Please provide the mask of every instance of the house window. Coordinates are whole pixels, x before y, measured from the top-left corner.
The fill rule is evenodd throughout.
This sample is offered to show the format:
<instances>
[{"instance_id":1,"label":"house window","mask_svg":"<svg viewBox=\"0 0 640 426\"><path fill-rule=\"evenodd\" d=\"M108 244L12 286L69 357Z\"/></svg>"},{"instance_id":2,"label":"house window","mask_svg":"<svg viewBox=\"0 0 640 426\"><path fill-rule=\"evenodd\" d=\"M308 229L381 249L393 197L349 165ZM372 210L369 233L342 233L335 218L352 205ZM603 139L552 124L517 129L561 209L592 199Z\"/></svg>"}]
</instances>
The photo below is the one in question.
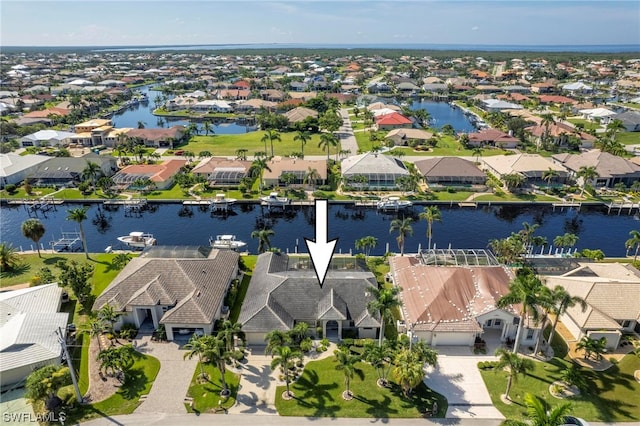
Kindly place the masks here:
<instances>
[{"instance_id":1,"label":"house window","mask_svg":"<svg viewBox=\"0 0 640 426\"><path fill-rule=\"evenodd\" d=\"M631 320L623 320L622 323L622 327L624 328L628 328L631 324Z\"/></svg>"},{"instance_id":2,"label":"house window","mask_svg":"<svg viewBox=\"0 0 640 426\"><path fill-rule=\"evenodd\" d=\"M494 326L499 327L497 326L501 326L501 320L499 319L495 319L494 324Z\"/></svg>"},{"instance_id":3,"label":"house window","mask_svg":"<svg viewBox=\"0 0 640 426\"><path fill-rule=\"evenodd\" d=\"M526 340L530 340L533 339L534 334L535 330L533 329L527 329Z\"/></svg>"},{"instance_id":4,"label":"house window","mask_svg":"<svg viewBox=\"0 0 640 426\"><path fill-rule=\"evenodd\" d=\"M491 327L492 325L492 320L490 319L486 321L486 327Z\"/></svg>"}]
</instances>

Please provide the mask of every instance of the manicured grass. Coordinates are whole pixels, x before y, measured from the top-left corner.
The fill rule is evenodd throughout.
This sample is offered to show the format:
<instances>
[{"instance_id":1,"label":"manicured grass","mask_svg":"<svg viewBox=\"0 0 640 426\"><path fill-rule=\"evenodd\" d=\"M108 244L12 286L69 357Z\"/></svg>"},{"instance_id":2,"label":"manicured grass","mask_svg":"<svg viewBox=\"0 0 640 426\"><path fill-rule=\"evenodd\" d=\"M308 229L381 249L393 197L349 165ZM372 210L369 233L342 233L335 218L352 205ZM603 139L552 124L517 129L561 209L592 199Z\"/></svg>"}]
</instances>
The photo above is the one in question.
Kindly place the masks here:
<instances>
[{"instance_id":1,"label":"manicured grass","mask_svg":"<svg viewBox=\"0 0 640 426\"><path fill-rule=\"evenodd\" d=\"M446 191L439 191L437 192L432 192L432 198L439 201L462 201L466 199L473 194L473 192L463 191L450 192Z\"/></svg>"},{"instance_id":2,"label":"manicured grass","mask_svg":"<svg viewBox=\"0 0 640 426\"><path fill-rule=\"evenodd\" d=\"M79 365L79 370L78 383L81 394L84 395L86 394L89 388L89 355L90 337L87 333L83 333L79 335L78 340L82 346L80 349L80 357L79 359L73 356L74 365Z\"/></svg>"},{"instance_id":3,"label":"manicured grass","mask_svg":"<svg viewBox=\"0 0 640 426\"><path fill-rule=\"evenodd\" d=\"M623 132L621 133L617 133L615 138L617 139L615 140L625 145L629 145L640 144L640 132Z\"/></svg>"},{"instance_id":4,"label":"manicured grass","mask_svg":"<svg viewBox=\"0 0 640 426\"><path fill-rule=\"evenodd\" d=\"M5 190L0 190L0 198L5 199L37 199L41 197L49 194L55 191L55 189L49 187L45 188L40 188L32 187L32 195L27 195L25 191L23 186L20 186L14 193L10 194Z\"/></svg>"},{"instance_id":5,"label":"manicured grass","mask_svg":"<svg viewBox=\"0 0 640 426\"><path fill-rule=\"evenodd\" d=\"M587 392L566 402L572 402L572 414L590 421L615 422L626 422L640 419L640 384L633 378L633 372L640 368L640 358L628 354L620 363L604 372L595 372L588 369L582 369L589 382ZM570 362L564 359L554 358L549 362L535 362L534 369L525 376L519 378L517 383L513 385L510 396L516 402L508 406L500 400L500 394L504 393L507 373L481 370L482 376L489 390L494 405L508 418L519 419L524 416L526 410L522 403L523 395L527 392L540 396L552 405L557 405L565 401L556 399L551 396L548 389L552 382L560 379L562 371L570 366Z\"/></svg>"},{"instance_id":6,"label":"manicured grass","mask_svg":"<svg viewBox=\"0 0 640 426\"><path fill-rule=\"evenodd\" d=\"M443 417L448 406L445 398L421 384L414 391L410 397L405 397L399 387L392 382L388 388L381 388L376 385L377 374L370 365L361 362L356 366L363 371L362 376L355 374L350 387L355 397L350 401L344 401L341 395L345 389L343 372L336 370L332 356L323 360L310 362L306 365L302 376L290 387L296 397L288 401L283 400L282 395L286 389L285 385L277 387L275 406L281 416L369 418L381 419L390 418L421 418L427 408L431 409L435 400L438 405L438 413L435 417Z\"/></svg>"},{"instance_id":7,"label":"manicured grass","mask_svg":"<svg viewBox=\"0 0 640 426\"><path fill-rule=\"evenodd\" d=\"M482 195L475 198L475 201L506 201L529 202L556 202L559 200L556 198L544 195L526 194L512 195L514 194L506 194L501 195L491 194L493 195Z\"/></svg>"},{"instance_id":8,"label":"manicured grass","mask_svg":"<svg viewBox=\"0 0 640 426\"><path fill-rule=\"evenodd\" d=\"M594 129L598 129L602 127L600 124L585 119L577 118L568 118L567 121L573 124L580 124L578 123L584 124L584 129L587 130Z\"/></svg>"},{"instance_id":9,"label":"manicured grass","mask_svg":"<svg viewBox=\"0 0 640 426\"><path fill-rule=\"evenodd\" d=\"M133 193L135 197L144 198L152 200L165 199L190 199L194 198L188 194L188 190L183 190L179 185L175 184L169 188L165 190L154 190L150 192L144 193L137 192Z\"/></svg>"},{"instance_id":10,"label":"manicured grass","mask_svg":"<svg viewBox=\"0 0 640 426\"><path fill-rule=\"evenodd\" d=\"M392 155L397 150L403 150L406 156L460 156L475 157L473 150L463 148L461 144L452 136L440 136L437 146L429 151L418 151L408 147L399 147L395 148L391 151ZM491 149L487 148L482 151L482 157L501 155L505 154L508 152L501 149Z\"/></svg>"},{"instance_id":11,"label":"manicured grass","mask_svg":"<svg viewBox=\"0 0 640 426\"><path fill-rule=\"evenodd\" d=\"M200 151L208 151L217 156L235 156L238 149L247 149L247 154L250 156L259 151L264 151L264 144L261 140L265 133L262 131L256 131L242 134L226 135L194 136L186 145L180 145L177 149L190 151L197 155ZM280 133L281 141L273 141L275 156L285 156L295 152L301 152L301 143L293 140L297 132ZM326 155L326 152L317 147L320 140L319 134L313 134L311 140L306 143L304 150L304 155ZM269 155L271 147L267 141L267 148ZM333 155L335 152L335 148L331 150Z\"/></svg>"},{"instance_id":12,"label":"manicured grass","mask_svg":"<svg viewBox=\"0 0 640 426\"><path fill-rule=\"evenodd\" d=\"M135 352L134 355L135 362L131 368L127 373L127 379L121 388L111 397L103 401L94 404L81 406L67 413L68 417L67 421L71 424L79 421L83 421L97 417L104 417L122 414L131 414L140 404L139 398L143 395L148 394L160 368L160 364L159 360L153 357Z\"/></svg>"},{"instance_id":13,"label":"manicured grass","mask_svg":"<svg viewBox=\"0 0 640 426\"><path fill-rule=\"evenodd\" d=\"M242 305L247 292L252 275L251 271L245 273L238 289L238 291L234 305L230 309L229 319L232 323L236 323L238 320Z\"/></svg>"},{"instance_id":14,"label":"manicured grass","mask_svg":"<svg viewBox=\"0 0 640 426\"><path fill-rule=\"evenodd\" d=\"M223 390L220 379L221 377L219 370L211 364L205 363L204 370L208 377L207 381L203 383L199 383L198 377L201 373L200 366L196 366L190 387L186 395L193 398L193 408L186 404L187 412L215 412L215 409L219 407L227 409L231 407L235 404L240 379L239 375L233 373L227 370L225 374L225 379L228 387L231 392L230 396L225 398L221 397L219 393Z\"/></svg>"}]
</instances>

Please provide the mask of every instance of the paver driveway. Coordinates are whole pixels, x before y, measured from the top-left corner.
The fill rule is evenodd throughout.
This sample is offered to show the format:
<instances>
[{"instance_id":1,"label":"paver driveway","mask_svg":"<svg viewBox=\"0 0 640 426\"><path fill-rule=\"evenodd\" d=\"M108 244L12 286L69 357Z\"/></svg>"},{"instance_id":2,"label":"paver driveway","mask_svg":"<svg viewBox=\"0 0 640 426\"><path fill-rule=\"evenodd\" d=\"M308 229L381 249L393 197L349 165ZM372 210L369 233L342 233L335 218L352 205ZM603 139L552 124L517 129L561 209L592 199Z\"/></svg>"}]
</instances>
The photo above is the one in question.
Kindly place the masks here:
<instances>
[{"instance_id":1,"label":"paver driveway","mask_svg":"<svg viewBox=\"0 0 640 426\"><path fill-rule=\"evenodd\" d=\"M493 406L491 399L477 366L478 361L496 360L491 356L479 356L455 355L456 349L438 348L438 364L436 368L428 367L425 381L428 386L446 397L449 403L446 418L504 419L503 415Z\"/></svg>"}]
</instances>

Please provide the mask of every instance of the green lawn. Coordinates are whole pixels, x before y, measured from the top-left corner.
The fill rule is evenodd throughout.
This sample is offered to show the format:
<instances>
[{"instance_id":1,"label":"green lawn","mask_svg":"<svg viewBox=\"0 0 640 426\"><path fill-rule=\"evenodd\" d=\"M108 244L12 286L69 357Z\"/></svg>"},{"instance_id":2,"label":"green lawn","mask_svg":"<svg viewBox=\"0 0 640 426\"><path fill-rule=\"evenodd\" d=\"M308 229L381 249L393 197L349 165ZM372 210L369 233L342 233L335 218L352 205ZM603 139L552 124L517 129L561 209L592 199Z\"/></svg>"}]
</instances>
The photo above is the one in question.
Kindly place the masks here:
<instances>
[{"instance_id":1,"label":"green lawn","mask_svg":"<svg viewBox=\"0 0 640 426\"><path fill-rule=\"evenodd\" d=\"M92 418L99 417L105 417L123 414L131 414L140 404L139 398L143 395L148 394L160 368L160 364L159 360L153 357L136 352L134 355L135 360L134 364L127 373L127 379L124 385L113 396L103 401L88 405L84 405L67 412L68 420L70 424L81 421L85 421Z\"/></svg>"},{"instance_id":2,"label":"green lawn","mask_svg":"<svg viewBox=\"0 0 640 426\"><path fill-rule=\"evenodd\" d=\"M573 124L577 124L579 123L584 124L584 129L587 130L594 129L598 129L602 127L601 125L595 122L580 118L568 118L567 121Z\"/></svg>"},{"instance_id":3,"label":"green lawn","mask_svg":"<svg viewBox=\"0 0 640 426\"><path fill-rule=\"evenodd\" d=\"M506 201L529 202L556 202L559 200L556 198L545 195L527 194L521 194L515 195L511 194L507 194L499 195L493 194L491 195L482 195L477 197L474 201Z\"/></svg>"},{"instance_id":4,"label":"green lawn","mask_svg":"<svg viewBox=\"0 0 640 426\"><path fill-rule=\"evenodd\" d=\"M465 200L474 193L469 191L458 191L454 192L442 191L438 191L436 192L432 192L432 199L440 201L463 201Z\"/></svg>"},{"instance_id":5,"label":"green lawn","mask_svg":"<svg viewBox=\"0 0 640 426\"><path fill-rule=\"evenodd\" d=\"M256 152L265 150L264 144L261 140L265 133L260 131L241 134L227 135L194 136L186 145L181 145L176 149L190 151L197 155L200 151L208 151L217 156L235 156L238 149L246 149L249 156L253 155ZM301 143L293 140L297 132L284 132L280 134L282 141L274 141L274 154L278 156L286 156L292 153L301 151ZM320 140L319 134L313 134L311 140L306 143L304 150L304 155L326 155L326 152L317 147ZM270 155L270 145L267 141L267 150ZM332 148L332 155L336 151Z\"/></svg>"},{"instance_id":6,"label":"green lawn","mask_svg":"<svg viewBox=\"0 0 640 426\"><path fill-rule=\"evenodd\" d=\"M640 144L640 132L623 132L621 133L617 133L616 136L616 141L618 141L625 145L627 145Z\"/></svg>"},{"instance_id":7,"label":"green lawn","mask_svg":"<svg viewBox=\"0 0 640 426\"><path fill-rule=\"evenodd\" d=\"M408 147L397 147L392 150L391 153L397 150L402 150L406 156L462 156L473 157L474 155L473 150L463 148L459 142L453 136L443 136L439 138L437 146L429 151L418 151ZM483 149L482 154L483 157L500 155L506 154L508 152L501 149L488 149Z\"/></svg>"},{"instance_id":8,"label":"green lawn","mask_svg":"<svg viewBox=\"0 0 640 426\"><path fill-rule=\"evenodd\" d=\"M193 398L193 408L186 404L187 412L215 412L216 407L231 408L235 403L240 379L239 375L233 373L227 370L225 376L227 386L231 392L231 396L224 398L219 395L222 389L219 370L211 364L205 363L204 370L208 376L209 380L201 384L196 380L201 371L199 364L195 369L191 384L186 395ZM221 405L218 404L221 400Z\"/></svg>"},{"instance_id":9,"label":"green lawn","mask_svg":"<svg viewBox=\"0 0 640 426\"><path fill-rule=\"evenodd\" d=\"M355 375L351 382L351 387L354 397L351 401L344 401L341 395L344 390L344 377L342 372L335 369L332 356L323 360L310 362L306 365L302 376L290 386L296 397L288 401L283 400L282 396L286 386L278 386L276 390L276 408L279 414L284 416L368 418L382 419L389 418L421 418L426 408L432 407L434 401L438 402L438 417L443 417L447 407L446 399L422 384L417 388L409 398L405 398L398 386L391 382L391 387L382 389L375 384L377 377L373 368L364 362L357 365L363 372L363 376Z\"/></svg>"}]
</instances>

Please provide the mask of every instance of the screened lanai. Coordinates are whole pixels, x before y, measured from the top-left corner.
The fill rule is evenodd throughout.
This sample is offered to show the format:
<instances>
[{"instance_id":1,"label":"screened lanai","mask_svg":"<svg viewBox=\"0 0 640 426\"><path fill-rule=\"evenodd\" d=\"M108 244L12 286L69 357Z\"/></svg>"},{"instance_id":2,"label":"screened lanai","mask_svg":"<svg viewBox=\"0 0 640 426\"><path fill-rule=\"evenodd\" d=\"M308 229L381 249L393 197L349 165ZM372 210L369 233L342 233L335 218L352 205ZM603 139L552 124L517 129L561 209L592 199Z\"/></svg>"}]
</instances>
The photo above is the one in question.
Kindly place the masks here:
<instances>
[{"instance_id":1,"label":"screened lanai","mask_svg":"<svg viewBox=\"0 0 640 426\"><path fill-rule=\"evenodd\" d=\"M501 265L492 253L483 249L427 249L421 251L420 256L423 264L431 266L496 266Z\"/></svg>"}]
</instances>

